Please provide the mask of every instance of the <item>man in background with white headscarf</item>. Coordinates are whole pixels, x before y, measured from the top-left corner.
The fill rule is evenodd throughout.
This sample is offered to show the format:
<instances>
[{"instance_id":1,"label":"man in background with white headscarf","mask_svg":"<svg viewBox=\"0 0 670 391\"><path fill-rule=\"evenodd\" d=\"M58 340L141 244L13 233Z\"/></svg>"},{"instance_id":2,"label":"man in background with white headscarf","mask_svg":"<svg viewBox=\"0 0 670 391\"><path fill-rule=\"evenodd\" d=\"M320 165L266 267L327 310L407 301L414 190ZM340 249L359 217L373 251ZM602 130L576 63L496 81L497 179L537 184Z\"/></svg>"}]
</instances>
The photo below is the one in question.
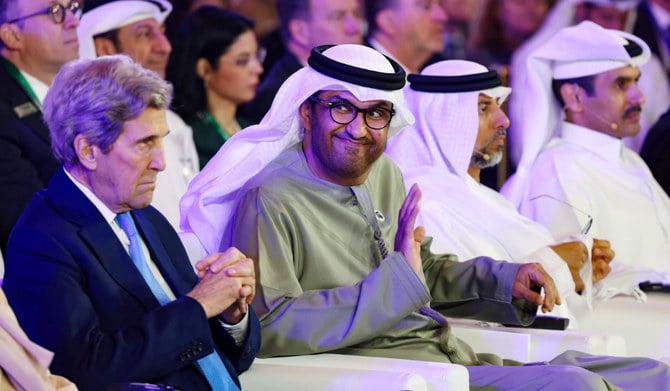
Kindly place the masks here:
<instances>
[{"instance_id":1,"label":"man in background with white headscarf","mask_svg":"<svg viewBox=\"0 0 670 391\"><path fill-rule=\"evenodd\" d=\"M550 388L580 390L609 389L610 383L625 386L632 384L649 388L668 387L668 366L644 358L645 374L618 365L640 365L639 360L589 356L584 368L551 365L507 367L497 356L475 354L471 348L453 336L443 315L528 324L540 305L546 312L560 302L553 282L539 264L503 263L484 257L458 263L453 255L432 255L422 227L414 228L421 191L414 185L406 198L402 173L383 152L387 137L414 121L403 102L401 91L406 76L400 65L369 48L357 45L314 48L307 66L296 73L279 90L275 104L261 123L231 138L195 180L182 201L183 225L209 251L233 243L256 261L260 275L254 308L263 316L262 356L299 355L326 352L392 357L467 364L473 389L490 385L502 390ZM552 364L577 364L585 356L569 351L555 359ZM528 288L545 288L544 297ZM599 374L584 370L599 368Z\"/></svg>"},{"instance_id":2,"label":"man in background with white headscarf","mask_svg":"<svg viewBox=\"0 0 670 391\"><path fill-rule=\"evenodd\" d=\"M633 136L640 130L640 112L645 99L637 84L640 74L639 67L649 59L649 50L646 44L635 36L619 31L605 29L589 21L563 29L533 53L528 62L526 88L516 93L522 96L526 115L519 125L526 136L521 163L515 175L509 179L501 192L517 206L521 213L545 225L555 237L563 237L592 222L590 233L594 236L608 239L616 250L610 276L603 281L612 296L621 289L646 280L668 282L670 270L670 201L639 156L623 144L623 138Z\"/></svg>"},{"instance_id":3,"label":"man in background with white headscarf","mask_svg":"<svg viewBox=\"0 0 670 391\"><path fill-rule=\"evenodd\" d=\"M431 65L419 74L409 75L409 86L404 89L408 106L417 118L417 123L411 128L390 139L387 152L400 168L407 183L418 183L422 191L421 209L418 220L434 238L432 248L436 252L452 252L463 260L484 255L497 259L506 259L516 262L540 262L554 280L565 305L557 306L553 315L571 318L570 327L577 327L575 313L584 307L586 297L590 298L591 282L601 280L609 271L608 263L614 256L606 241L594 241L593 254L586 248L592 244L585 238L563 238L555 239L545 227L523 216L501 195L480 183L480 173L483 168L493 167L501 161L509 120L500 107L512 90L504 87L498 74L477 63L459 60L448 60ZM595 269L586 259L591 254Z\"/></svg>"},{"instance_id":4,"label":"man in background with white headscarf","mask_svg":"<svg viewBox=\"0 0 670 391\"><path fill-rule=\"evenodd\" d=\"M87 0L84 5L85 9L77 30L80 44L79 49L80 58L89 59L112 54L126 54L145 68L154 71L164 78L168 60L172 48L164 32L163 23L172 10L172 4L166 0ZM173 110L167 110L167 119L170 133L164 140L166 168L158 177L157 186L152 203L168 220L176 230L179 225L179 200L186 190L189 182L198 172L198 157L192 134L192 130Z\"/></svg>"},{"instance_id":5,"label":"man in background with white headscarf","mask_svg":"<svg viewBox=\"0 0 670 391\"><path fill-rule=\"evenodd\" d=\"M513 54L511 66L510 86L516 91L521 91L524 86L524 71L531 53L562 29L587 20L594 22L604 28L630 32L637 17L636 7L641 0L560 0L551 10L540 29ZM640 121L640 131L637 135L625 138L623 143L636 152L640 150L648 130L670 106L670 85L663 66L657 57L652 56L648 62L641 66L642 76L639 81L639 86L647 98ZM514 165L518 167L524 147L526 134L522 133L525 128L519 126L524 120L525 106L524 95L515 94L510 97L508 105L511 124L509 131L509 154Z\"/></svg>"}]
</instances>

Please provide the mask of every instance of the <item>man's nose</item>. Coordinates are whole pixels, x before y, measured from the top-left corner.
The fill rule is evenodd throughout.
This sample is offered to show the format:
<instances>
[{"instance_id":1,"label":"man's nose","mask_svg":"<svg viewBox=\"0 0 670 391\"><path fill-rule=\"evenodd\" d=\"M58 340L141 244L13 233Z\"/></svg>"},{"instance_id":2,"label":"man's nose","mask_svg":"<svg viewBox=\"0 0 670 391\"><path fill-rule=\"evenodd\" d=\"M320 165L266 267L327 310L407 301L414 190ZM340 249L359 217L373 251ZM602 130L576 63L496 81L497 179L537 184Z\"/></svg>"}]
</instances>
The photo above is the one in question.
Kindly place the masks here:
<instances>
[{"instance_id":1,"label":"man's nose","mask_svg":"<svg viewBox=\"0 0 670 391\"><path fill-rule=\"evenodd\" d=\"M158 171L162 171L166 169L166 164L163 146L161 142L161 145L155 148L150 166L150 168L154 169Z\"/></svg>"},{"instance_id":2,"label":"man's nose","mask_svg":"<svg viewBox=\"0 0 670 391\"><path fill-rule=\"evenodd\" d=\"M430 10L433 20L445 23L448 21L448 16L446 12L442 6L440 5L439 1L432 1Z\"/></svg>"},{"instance_id":3,"label":"man's nose","mask_svg":"<svg viewBox=\"0 0 670 391\"><path fill-rule=\"evenodd\" d=\"M162 53L167 53L167 54L171 53L172 48L170 43L166 36L162 31L159 31L154 34L154 39L152 47L156 51Z\"/></svg>"},{"instance_id":4,"label":"man's nose","mask_svg":"<svg viewBox=\"0 0 670 391\"><path fill-rule=\"evenodd\" d=\"M510 122L508 117L502 109L498 107L498 111L496 119L496 128L499 128L508 129L510 125Z\"/></svg>"},{"instance_id":5,"label":"man's nose","mask_svg":"<svg viewBox=\"0 0 670 391\"><path fill-rule=\"evenodd\" d=\"M356 116L353 121L347 125L347 132L355 139L360 139L365 137L370 131L368 126L365 121L365 113L361 111L356 114Z\"/></svg>"},{"instance_id":6,"label":"man's nose","mask_svg":"<svg viewBox=\"0 0 670 391\"><path fill-rule=\"evenodd\" d=\"M644 94L637 83L631 85L630 90L629 97L629 101L632 105L633 104L643 105L646 101Z\"/></svg>"}]
</instances>

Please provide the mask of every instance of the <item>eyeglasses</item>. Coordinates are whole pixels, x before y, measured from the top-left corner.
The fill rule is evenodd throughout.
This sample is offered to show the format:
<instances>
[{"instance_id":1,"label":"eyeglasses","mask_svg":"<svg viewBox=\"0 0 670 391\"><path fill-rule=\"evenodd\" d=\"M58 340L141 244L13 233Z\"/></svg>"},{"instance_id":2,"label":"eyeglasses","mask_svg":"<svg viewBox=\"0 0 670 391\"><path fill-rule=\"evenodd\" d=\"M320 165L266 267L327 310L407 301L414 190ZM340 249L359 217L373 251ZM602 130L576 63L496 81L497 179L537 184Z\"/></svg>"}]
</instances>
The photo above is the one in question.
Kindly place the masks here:
<instances>
[{"instance_id":1,"label":"eyeglasses","mask_svg":"<svg viewBox=\"0 0 670 391\"><path fill-rule=\"evenodd\" d=\"M591 228L593 221L593 217L588 213L576 207L565 201L548 194L543 194L529 199L530 201L534 201L541 198L548 198L565 205L569 207L573 210L581 214L586 217L587 221L585 225L581 229L581 234L587 235Z\"/></svg>"},{"instance_id":2,"label":"eyeglasses","mask_svg":"<svg viewBox=\"0 0 670 391\"><path fill-rule=\"evenodd\" d=\"M241 55L233 60L223 61L241 68L245 68L249 67L254 64L254 61L262 65L265 59L268 51L264 48L259 48L257 52L254 56L245 55Z\"/></svg>"},{"instance_id":3,"label":"eyeglasses","mask_svg":"<svg viewBox=\"0 0 670 391\"><path fill-rule=\"evenodd\" d=\"M59 3L53 3L43 10L24 16L7 21L7 23L15 23L19 21L27 19L35 16L44 15L49 15L55 24L60 24L64 23L66 17L66 13L68 10L72 12L77 19L80 19L83 11L80 2L75 0L71 0L69 4L66 7Z\"/></svg>"},{"instance_id":4,"label":"eyeglasses","mask_svg":"<svg viewBox=\"0 0 670 391\"><path fill-rule=\"evenodd\" d=\"M376 106L364 109L355 106L351 103L345 100L340 100L333 102L328 102L320 99L312 94L309 99L314 102L320 103L325 105L329 108L329 112L332 120L337 123L342 125L346 125L354 121L359 113L364 113L364 122L370 129L379 130L386 128L389 124L392 118L396 114L395 110Z\"/></svg>"}]
</instances>

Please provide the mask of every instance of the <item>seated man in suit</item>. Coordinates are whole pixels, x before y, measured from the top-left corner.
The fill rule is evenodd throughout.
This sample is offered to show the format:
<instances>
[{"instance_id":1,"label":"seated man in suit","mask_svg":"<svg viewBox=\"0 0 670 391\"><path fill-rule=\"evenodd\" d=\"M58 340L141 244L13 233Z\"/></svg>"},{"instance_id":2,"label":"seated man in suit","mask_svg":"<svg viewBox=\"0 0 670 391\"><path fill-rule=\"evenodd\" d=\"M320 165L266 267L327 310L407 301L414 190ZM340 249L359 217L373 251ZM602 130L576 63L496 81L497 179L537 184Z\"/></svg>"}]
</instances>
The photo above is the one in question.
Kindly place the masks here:
<instances>
[{"instance_id":1,"label":"seated man in suit","mask_svg":"<svg viewBox=\"0 0 670 391\"><path fill-rule=\"evenodd\" d=\"M44 124L41 110L42 102L48 88L59 69L63 64L78 57L77 28L81 11L80 3L75 0L50 3L43 0L28 0L20 1L0 0L0 113L0 190L0 250L4 251L11 229L34 194L45 186L58 167L58 163L52 154L48 130ZM3 273L3 267L0 263L0 279Z\"/></svg>"},{"instance_id":2,"label":"seated man in suit","mask_svg":"<svg viewBox=\"0 0 670 391\"><path fill-rule=\"evenodd\" d=\"M37 193L15 226L5 255L7 267L4 289L21 325L32 340L55 353L51 371L67 377L83 390L106 390L110 385L127 382L163 383L184 390L239 390L238 373L249 368L259 347L259 322L247 305L253 299L255 280L253 263L234 248L211 255L198 263L198 280L176 233L165 218L150 204L158 175L165 167L162 143L168 132L166 112L171 96L171 86L156 74L137 65L129 57L116 55L68 63L57 75L44 103L44 115L52 137L55 154L62 164L45 190Z\"/></svg>"},{"instance_id":3,"label":"seated man in suit","mask_svg":"<svg viewBox=\"0 0 670 391\"><path fill-rule=\"evenodd\" d=\"M166 0L88 0L84 5L84 12L77 30L80 45L78 57L84 59L113 54L126 54L136 62L165 78L167 64L172 48L164 32L163 22L172 11L172 4ZM199 170L198 157L191 127L187 125L180 116L168 108L166 112L170 132L163 142L166 168L158 179L157 186L153 196L152 205L160 211L177 230L179 226L179 200L186 190L189 182Z\"/></svg>"}]
</instances>

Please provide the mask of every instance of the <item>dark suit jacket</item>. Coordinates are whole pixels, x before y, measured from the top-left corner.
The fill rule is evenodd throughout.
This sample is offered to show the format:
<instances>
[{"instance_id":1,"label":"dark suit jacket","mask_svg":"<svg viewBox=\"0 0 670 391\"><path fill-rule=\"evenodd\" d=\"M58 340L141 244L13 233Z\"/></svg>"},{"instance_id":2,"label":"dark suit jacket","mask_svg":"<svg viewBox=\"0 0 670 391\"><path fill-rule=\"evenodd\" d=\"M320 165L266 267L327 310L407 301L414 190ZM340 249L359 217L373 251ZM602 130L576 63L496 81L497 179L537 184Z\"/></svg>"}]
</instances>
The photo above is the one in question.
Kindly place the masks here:
<instances>
[{"instance_id":1,"label":"dark suit jacket","mask_svg":"<svg viewBox=\"0 0 670 391\"><path fill-rule=\"evenodd\" d=\"M254 123L259 123L268 111L278 90L284 82L294 73L303 67L294 55L287 51L281 59L277 61L260 84L253 100L244 105L240 109L242 115L250 120Z\"/></svg>"},{"instance_id":2,"label":"dark suit jacket","mask_svg":"<svg viewBox=\"0 0 670 391\"><path fill-rule=\"evenodd\" d=\"M670 115L670 111L668 109L650 129L641 148L640 155L647 164L651 171L654 177L668 195L670 192L670 152Z\"/></svg>"},{"instance_id":3,"label":"dark suit jacket","mask_svg":"<svg viewBox=\"0 0 670 391\"><path fill-rule=\"evenodd\" d=\"M638 5L637 10L636 19L633 28L633 34L645 41L650 48L651 52L661 61L663 61L660 46L665 44L663 37L660 36L658 25L649 7L648 1L643 1ZM667 73L670 68L670 64L663 63L663 65Z\"/></svg>"},{"instance_id":4,"label":"dark suit jacket","mask_svg":"<svg viewBox=\"0 0 670 391\"><path fill-rule=\"evenodd\" d=\"M3 287L21 325L31 339L55 353L51 370L74 381L81 390L104 390L108 385L121 382L144 382L168 384L185 390L209 390L209 385L194 362L216 349L232 377L238 383L237 374L249 368L260 345L260 324L250 307L249 333L243 345L239 348L217 319L208 320L200 303L185 295L196 284L197 279L179 238L166 219L152 207L132 211L136 224L156 263L177 297L175 301L161 307L111 228L95 207L59 168L45 191L38 192L16 225L8 246L6 257L6 273Z\"/></svg>"},{"instance_id":5,"label":"dark suit jacket","mask_svg":"<svg viewBox=\"0 0 670 391\"><path fill-rule=\"evenodd\" d=\"M59 165L52 152L48 127L44 124L40 110L30 115L20 118L14 110L15 107L31 102L30 97L16 81L10 76L2 63L0 63L0 197L0 247L4 251L11 229L36 191L44 188Z\"/></svg>"}]
</instances>

